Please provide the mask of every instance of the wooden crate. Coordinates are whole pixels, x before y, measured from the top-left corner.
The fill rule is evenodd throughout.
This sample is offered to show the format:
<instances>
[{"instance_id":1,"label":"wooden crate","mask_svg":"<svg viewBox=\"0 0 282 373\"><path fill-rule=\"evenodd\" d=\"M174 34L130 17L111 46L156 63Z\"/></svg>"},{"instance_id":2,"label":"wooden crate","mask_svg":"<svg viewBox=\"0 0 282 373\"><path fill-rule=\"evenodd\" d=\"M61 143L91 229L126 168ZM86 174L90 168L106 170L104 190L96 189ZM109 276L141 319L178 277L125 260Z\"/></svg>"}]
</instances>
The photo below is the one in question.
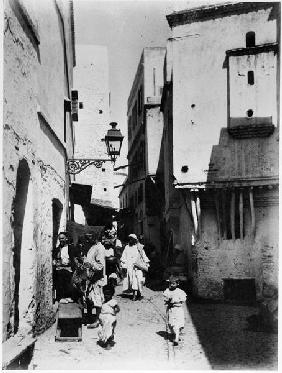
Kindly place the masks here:
<instances>
[{"instance_id":1,"label":"wooden crate","mask_svg":"<svg viewBox=\"0 0 282 373\"><path fill-rule=\"evenodd\" d=\"M77 303L69 303L65 304L59 304L57 316L57 325L56 332L55 341L82 341L82 311L80 307Z\"/></svg>"}]
</instances>

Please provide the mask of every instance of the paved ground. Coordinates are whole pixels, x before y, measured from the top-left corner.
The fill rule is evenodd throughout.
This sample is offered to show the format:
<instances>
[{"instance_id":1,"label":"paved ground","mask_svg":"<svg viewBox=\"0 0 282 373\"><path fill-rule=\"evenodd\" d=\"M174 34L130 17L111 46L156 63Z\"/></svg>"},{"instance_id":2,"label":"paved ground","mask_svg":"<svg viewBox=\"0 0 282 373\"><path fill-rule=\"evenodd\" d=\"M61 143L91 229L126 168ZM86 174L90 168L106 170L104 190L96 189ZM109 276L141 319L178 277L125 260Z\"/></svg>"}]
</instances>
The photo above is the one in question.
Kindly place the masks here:
<instances>
[{"instance_id":1,"label":"paved ground","mask_svg":"<svg viewBox=\"0 0 282 373\"><path fill-rule=\"evenodd\" d=\"M145 288L143 300L134 302L127 298L121 296L121 289L119 286L116 293L121 309L116 330L116 344L111 350L107 351L97 345L97 329L88 330L83 326L83 342L54 342L55 325L38 338L33 358L28 369L63 369L68 370L89 369L93 370L106 369L202 369L277 369L277 335L260 332L247 331L245 318L255 312L254 308L243 306L235 306L220 304L191 304L186 311L186 320L185 333L179 346L174 348L167 339L164 318L165 311L161 292L154 291Z\"/></svg>"}]
</instances>

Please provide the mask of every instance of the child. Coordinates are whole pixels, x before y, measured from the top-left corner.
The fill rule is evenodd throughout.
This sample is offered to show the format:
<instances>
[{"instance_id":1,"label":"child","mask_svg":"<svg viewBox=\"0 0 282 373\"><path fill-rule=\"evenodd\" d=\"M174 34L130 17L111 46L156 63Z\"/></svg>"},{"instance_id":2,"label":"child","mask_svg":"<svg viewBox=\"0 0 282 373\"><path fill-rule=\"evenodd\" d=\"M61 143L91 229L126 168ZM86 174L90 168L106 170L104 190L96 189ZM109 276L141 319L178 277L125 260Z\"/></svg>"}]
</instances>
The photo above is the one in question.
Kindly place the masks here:
<instances>
[{"instance_id":1,"label":"child","mask_svg":"<svg viewBox=\"0 0 282 373\"><path fill-rule=\"evenodd\" d=\"M103 287L105 301L102 306L101 312L99 318L100 324L100 328L98 332L99 339L99 343L107 350L111 348L114 344L114 332L116 325L116 315L120 310L116 300L112 298L114 294L114 287L107 285Z\"/></svg>"},{"instance_id":2,"label":"child","mask_svg":"<svg viewBox=\"0 0 282 373\"><path fill-rule=\"evenodd\" d=\"M108 280L107 284L112 287L114 288L118 285L117 284L118 277L116 273L112 273L108 276Z\"/></svg>"},{"instance_id":3,"label":"child","mask_svg":"<svg viewBox=\"0 0 282 373\"><path fill-rule=\"evenodd\" d=\"M171 332L173 336L173 342L175 346L179 344L179 336L180 332L184 327L184 313L183 304L186 300L186 293L182 290L178 288L179 284L179 279L173 276L170 276L169 280L169 288L165 290L163 294L165 298L165 303L167 306L167 314L168 324Z\"/></svg>"}]
</instances>

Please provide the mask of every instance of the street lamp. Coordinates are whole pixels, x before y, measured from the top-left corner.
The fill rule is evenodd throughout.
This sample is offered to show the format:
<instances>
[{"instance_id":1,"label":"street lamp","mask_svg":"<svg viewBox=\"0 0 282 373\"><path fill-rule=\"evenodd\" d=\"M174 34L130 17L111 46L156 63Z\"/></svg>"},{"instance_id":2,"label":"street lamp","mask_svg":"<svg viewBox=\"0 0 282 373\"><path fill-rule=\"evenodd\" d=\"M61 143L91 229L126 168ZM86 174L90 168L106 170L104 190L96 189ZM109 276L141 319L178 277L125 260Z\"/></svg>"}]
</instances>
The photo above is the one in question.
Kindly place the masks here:
<instances>
[{"instance_id":1,"label":"street lamp","mask_svg":"<svg viewBox=\"0 0 282 373\"><path fill-rule=\"evenodd\" d=\"M109 124L113 127L107 131L107 135L105 136L105 140L107 148L107 152L111 159L114 164L116 160L116 159L120 154L122 143L124 136L123 137L120 130L116 128L117 124L116 122L112 122Z\"/></svg>"},{"instance_id":2,"label":"street lamp","mask_svg":"<svg viewBox=\"0 0 282 373\"><path fill-rule=\"evenodd\" d=\"M116 128L117 124L116 122L112 122L109 124L113 127L108 130L105 138L101 140L106 142L107 152L110 158L104 159L67 159L67 173L75 175L79 173L83 170L87 168L88 166L93 165L97 168L101 168L104 163L110 161L114 163L120 154L122 143L124 136L122 136L121 131Z\"/></svg>"}]
</instances>

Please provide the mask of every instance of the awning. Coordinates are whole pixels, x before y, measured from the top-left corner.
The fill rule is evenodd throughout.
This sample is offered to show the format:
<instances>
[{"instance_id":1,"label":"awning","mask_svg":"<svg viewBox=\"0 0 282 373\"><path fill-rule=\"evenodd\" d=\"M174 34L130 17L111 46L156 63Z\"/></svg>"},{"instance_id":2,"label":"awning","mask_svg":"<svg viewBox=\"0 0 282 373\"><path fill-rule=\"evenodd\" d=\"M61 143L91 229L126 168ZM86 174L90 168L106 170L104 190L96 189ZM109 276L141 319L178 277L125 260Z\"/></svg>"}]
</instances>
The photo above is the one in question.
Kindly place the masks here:
<instances>
[{"instance_id":1,"label":"awning","mask_svg":"<svg viewBox=\"0 0 282 373\"><path fill-rule=\"evenodd\" d=\"M112 201L108 200L103 200L95 198L92 197L90 202L92 205L108 209L115 210L114 205L113 207Z\"/></svg>"},{"instance_id":2,"label":"awning","mask_svg":"<svg viewBox=\"0 0 282 373\"><path fill-rule=\"evenodd\" d=\"M76 184L78 183L72 183L69 189L69 197L71 202L75 204L84 205L90 204L91 200L92 190L92 186L90 185Z\"/></svg>"},{"instance_id":3,"label":"awning","mask_svg":"<svg viewBox=\"0 0 282 373\"><path fill-rule=\"evenodd\" d=\"M79 237L83 236L87 233L89 233L96 234L94 233L100 234L103 232L104 228L104 226L92 226L79 224L75 222L71 221L68 221L67 224L67 230L68 232L71 236L75 245L76 245Z\"/></svg>"},{"instance_id":4,"label":"awning","mask_svg":"<svg viewBox=\"0 0 282 373\"><path fill-rule=\"evenodd\" d=\"M93 226L107 225L112 223L113 218L116 214L116 210L112 208L108 207L105 207L98 204L91 204L93 203L83 206L83 210L86 218L87 224Z\"/></svg>"}]
</instances>

